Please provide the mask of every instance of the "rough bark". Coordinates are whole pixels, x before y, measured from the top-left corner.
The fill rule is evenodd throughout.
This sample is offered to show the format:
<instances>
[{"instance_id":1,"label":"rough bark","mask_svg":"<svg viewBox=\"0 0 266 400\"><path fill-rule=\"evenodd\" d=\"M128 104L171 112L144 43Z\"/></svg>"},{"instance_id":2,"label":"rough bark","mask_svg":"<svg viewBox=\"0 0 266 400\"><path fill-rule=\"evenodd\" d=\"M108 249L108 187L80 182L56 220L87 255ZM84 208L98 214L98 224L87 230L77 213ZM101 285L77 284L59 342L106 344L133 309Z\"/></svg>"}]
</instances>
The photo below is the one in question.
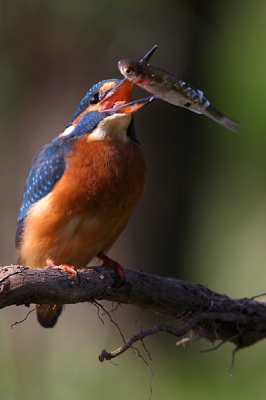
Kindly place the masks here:
<instances>
[{"instance_id":1,"label":"rough bark","mask_svg":"<svg viewBox=\"0 0 266 400\"><path fill-rule=\"evenodd\" d=\"M32 269L22 266L13 265L0 268L0 308L15 305L28 305L32 303L43 304L65 304L103 300L132 305L171 317L176 321L180 322L179 329L169 325L157 325L149 330L137 334L113 353L101 352L100 361L115 357L117 352L121 354L136 341L160 331L164 331L180 337L192 331L199 337L213 341L218 340L235 343L237 349L249 346L266 337L266 302L247 298L234 300L225 295L214 292L201 285L187 282L168 277L163 277L132 270L125 270L126 276L126 284L118 288L116 274L111 268L97 267L78 270L78 278L56 267Z\"/></svg>"}]
</instances>

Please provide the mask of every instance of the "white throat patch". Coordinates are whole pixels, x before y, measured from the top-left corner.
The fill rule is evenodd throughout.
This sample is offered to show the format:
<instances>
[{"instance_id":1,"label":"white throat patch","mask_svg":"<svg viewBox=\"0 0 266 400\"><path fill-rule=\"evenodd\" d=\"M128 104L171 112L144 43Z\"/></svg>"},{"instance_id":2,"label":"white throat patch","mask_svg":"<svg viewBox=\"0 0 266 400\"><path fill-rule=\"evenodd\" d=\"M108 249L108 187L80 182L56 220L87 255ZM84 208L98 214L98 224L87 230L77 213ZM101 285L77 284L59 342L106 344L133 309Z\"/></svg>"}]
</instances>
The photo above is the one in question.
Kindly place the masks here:
<instances>
[{"instance_id":1,"label":"white throat patch","mask_svg":"<svg viewBox=\"0 0 266 400\"><path fill-rule=\"evenodd\" d=\"M65 129L59 136L59 137L63 137L68 135L69 134L73 131L75 127L72 125L71 125Z\"/></svg>"},{"instance_id":2,"label":"white throat patch","mask_svg":"<svg viewBox=\"0 0 266 400\"><path fill-rule=\"evenodd\" d=\"M126 133L132 117L131 114L122 114L117 113L105 118L105 119L100 122L93 132L88 135L88 140L103 140L106 136L118 139L123 141L128 139Z\"/></svg>"}]
</instances>

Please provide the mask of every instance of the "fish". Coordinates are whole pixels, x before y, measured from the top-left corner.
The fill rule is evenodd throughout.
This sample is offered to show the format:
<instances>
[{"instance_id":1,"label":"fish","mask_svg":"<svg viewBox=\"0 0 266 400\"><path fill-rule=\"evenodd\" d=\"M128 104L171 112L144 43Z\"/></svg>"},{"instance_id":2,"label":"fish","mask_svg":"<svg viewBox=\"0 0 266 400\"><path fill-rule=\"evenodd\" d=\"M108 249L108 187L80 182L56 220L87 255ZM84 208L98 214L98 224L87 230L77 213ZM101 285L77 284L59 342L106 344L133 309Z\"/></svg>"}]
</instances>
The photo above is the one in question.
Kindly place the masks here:
<instances>
[{"instance_id":1,"label":"fish","mask_svg":"<svg viewBox=\"0 0 266 400\"><path fill-rule=\"evenodd\" d=\"M243 125L235 120L228 117L215 108L205 96L201 90L191 85L171 72L154 66L149 64L149 59L158 46L154 45L149 52L139 61L134 61L127 59L123 59L118 62L118 68L121 73L126 79L150 93L153 94L153 99L159 98L167 102L176 106L183 107L198 114L205 115L233 132L238 133L236 127L243 127Z\"/></svg>"}]
</instances>

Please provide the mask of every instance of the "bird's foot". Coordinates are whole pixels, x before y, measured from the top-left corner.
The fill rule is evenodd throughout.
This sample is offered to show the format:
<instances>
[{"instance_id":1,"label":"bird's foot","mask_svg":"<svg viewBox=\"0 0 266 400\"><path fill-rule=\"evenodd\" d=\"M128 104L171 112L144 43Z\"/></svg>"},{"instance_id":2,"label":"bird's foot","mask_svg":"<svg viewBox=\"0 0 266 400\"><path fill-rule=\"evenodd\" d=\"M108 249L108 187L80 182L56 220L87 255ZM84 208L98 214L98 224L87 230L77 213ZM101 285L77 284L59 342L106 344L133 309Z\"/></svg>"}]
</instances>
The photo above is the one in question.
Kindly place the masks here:
<instances>
[{"instance_id":1,"label":"bird's foot","mask_svg":"<svg viewBox=\"0 0 266 400\"><path fill-rule=\"evenodd\" d=\"M79 276L75 267L67 264L62 264L58 266L59 268L60 269L65 271L69 273L75 277L75 279L79 278ZM54 260L50 258L49 257L46 261L46 266L49 267L54 267L56 266Z\"/></svg>"},{"instance_id":2,"label":"bird's foot","mask_svg":"<svg viewBox=\"0 0 266 400\"><path fill-rule=\"evenodd\" d=\"M125 272L123 267L117 262L113 260L104 254L98 254L97 257L102 261L104 266L110 267L114 269L117 273L119 279L116 283L115 287L120 287L124 285L125 283Z\"/></svg>"}]
</instances>

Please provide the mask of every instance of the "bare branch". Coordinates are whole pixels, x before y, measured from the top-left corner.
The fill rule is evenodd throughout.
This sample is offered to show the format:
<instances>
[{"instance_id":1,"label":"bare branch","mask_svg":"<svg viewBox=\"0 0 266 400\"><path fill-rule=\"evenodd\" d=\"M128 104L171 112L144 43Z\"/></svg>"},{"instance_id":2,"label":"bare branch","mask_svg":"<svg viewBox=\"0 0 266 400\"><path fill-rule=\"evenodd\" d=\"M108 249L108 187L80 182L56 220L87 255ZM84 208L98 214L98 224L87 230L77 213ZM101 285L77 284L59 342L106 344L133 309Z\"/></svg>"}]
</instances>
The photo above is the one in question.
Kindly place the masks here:
<instances>
[{"instance_id":1,"label":"bare branch","mask_svg":"<svg viewBox=\"0 0 266 400\"><path fill-rule=\"evenodd\" d=\"M117 288L116 283L116 274L111 268L97 267L78 270L79 279L75 279L72 275L55 267L32 269L22 266L13 265L0 268L0 308L15 305L28 305L32 303L43 304L66 304L99 300L106 300L135 306L171 317L179 323L179 327L175 328L169 325L158 325L146 331L141 332L130 339L117 351L121 353L131 346L136 341L162 330L176 336L181 337L191 331L198 337L213 341L218 340L235 343L237 349L249 346L266 337L266 306L264 301L257 301L248 298L235 300L231 300L228 296L213 292L204 286L166 277L157 276L138 271L126 270L126 282L124 286ZM115 353L102 353L103 360L113 358Z\"/></svg>"},{"instance_id":2,"label":"bare branch","mask_svg":"<svg viewBox=\"0 0 266 400\"><path fill-rule=\"evenodd\" d=\"M99 356L99 361L102 362L106 360L111 360L111 359L116 357L123 353L130 348L132 348L133 344L137 342L137 341L141 341L145 338L152 335L156 334L160 332L166 332L178 337L182 336L186 333L183 332L188 332L190 329L190 325L189 323L187 328L183 329L177 329L172 326L159 324L147 330L138 333L133 336L119 348L111 352L107 352L104 348Z\"/></svg>"}]
</instances>

